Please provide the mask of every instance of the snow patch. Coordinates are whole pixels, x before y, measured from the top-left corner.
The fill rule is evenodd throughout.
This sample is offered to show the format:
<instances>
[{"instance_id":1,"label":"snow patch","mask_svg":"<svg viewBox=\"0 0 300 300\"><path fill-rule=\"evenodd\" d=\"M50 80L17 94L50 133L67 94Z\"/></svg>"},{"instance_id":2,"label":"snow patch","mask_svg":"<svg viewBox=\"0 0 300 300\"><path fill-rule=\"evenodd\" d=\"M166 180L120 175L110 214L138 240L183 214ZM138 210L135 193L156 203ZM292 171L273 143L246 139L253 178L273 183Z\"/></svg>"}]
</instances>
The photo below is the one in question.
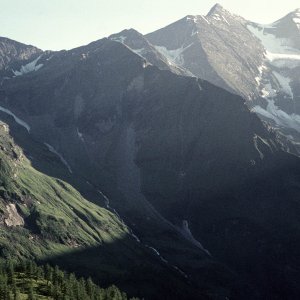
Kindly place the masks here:
<instances>
[{"instance_id":1,"label":"snow patch","mask_svg":"<svg viewBox=\"0 0 300 300\"><path fill-rule=\"evenodd\" d=\"M153 253L159 257L162 262L169 265L168 261L163 257L161 255L159 251L155 248L146 244L143 244L136 234L135 235L132 229L127 225L126 225L129 231L129 233L137 242L141 244L146 248L150 249ZM104 198L105 202L106 208L114 213L125 226L125 223L116 210L110 206L110 202L108 197L103 193L99 190L96 191ZM188 278L187 274L186 274L179 268L177 266L171 265L172 269L173 268L186 278ZM88 181L87 183L91 185Z\"/></svg>"},{"instance_id":2,"label":"snow patch","mask_svg":"<svg viewBox=\"0 0 300 300\"><path fill-rule=\"evenodd\" d=\"M144 79L143 75L140 75L134 78L133 79L129 85L128 84L127 91L129 92L131 91L142 92L144 88Z\"/></svg>"},{"instance_id":3,"label":"snow patch","mask_svg":"<svg viewBox=\"0 0 300 300\"><path fill-rule=\"evenodd\" d=\"M1 106L0 107L0 111L4 112L9 115L13 117L16 123L17 123L23 127L28 131L29 134L30 130L30 126L25 122L19 118L13 113L9 110Z\"/></svg>"},{"instance_id":4,"label":"snow patch","mask_svg":"<svg viewBox=\"0 0 300 300\"><path fill-rule=\"evenodd\" d=\"M293 94L291 87L290 88L291 79L282 75L277 72L273 71L273 75L275 76L279 83L281 87L281 89L284 93L288 95L289 95L292 99L294 95Z\"/></svg>"},{"instance_id":5,"label":"snow patch","mask_svg":"<svg viewBox=\"0 0 300 300\"><path fill-rule=\"evenodd\" d=\"M46 59L46 61L50 61L54 56L55 55L51 55L50 57Z\"/></svg>"},{"instance_id":6,"label":"snow patch","mask_svg":"<svg viewBox=\"0 0 300 300\"><path fill-rule=\"evenodd\" d=\"M193 30L192 34L190 35L193 36L199 33L199 31L197 30Z\"/></svg>"},{"instance_id":7,"label":"snow patch","mask_svg":"<svg viewBox=\"0 0 300 300\"><path fill-rule=\"evenodd\" d=\"M117 37L112 37L111 40L122 43L124 43L127 38L126 36L119 36Z\"/></svg>"},{"instance_id":8,"label":"snow patch","mask_svg":"<svg viewBox=\"0 0 300 300\"><path fill-rule=\"evenodd\" d=\"M142 66L144 69L151 65L151 63L149 63L149 62L145 60L142 65Z\"/></svg>"},{"instance_id":9,"label":"snow patch","mask_svg":"<svg viewBox=\"0 0 300 300\"><path fill-rule=\"evenodd\" d=\"M229 25L230 25L226 18L222 15L222 19Z\"/></svg>"},{"instance_id":10,"label":"snow patch","mask_svg":"<svg viewBox=\"0 0 300 300\"><path fill-rule=\"evenodd\" d=\"M172 50L168 50L166 47L162 46L155 46L155 49L167 58L170 63L173 64L181 66L185 65L184 64L184 59L182 54L183 54L185 50L186 50L194 44L192 43L185 47L182 45L180 48Z\"/></svg>"},{"instance_id":11,"label":"snow patch","mask_svg":"<svg viewBox=\"0 0 300 300\"><path fill-rule=\"evenodd\" d=\"M272 87L271 83L266 83L268 84L264 84L262 89L261 90L261 96L264 98L272 98L276 96L277 95L277 91Z\"/></svg>"},{"instance_id":12,"label":"snow patch","mask_svg":"<svg viewBox=\"0 0 300 300\"><path fill-rule=\"evenodd\" d=\"M271 146L267 140L261 137L256 134L255 134L253 138L254 144L256 149L259 153L261 159L265 158L264 157L264 154L262 153L258 147L258 140L259 140L269 148L272 153L273 151L273 150Z\"/></svg>"},{"instance_id":13,"label":"snow patch","mask_svg":"<svg viewBox=\"0 0 300 300\"><path fill-rule=\"evenodd\" d=\"M206 24L210 24L210 23L206 18L206 17L201 15L200 17L208 23Z\"/></svg>"},{"instance_id":14,"label":"snow patch","mask_svg":"<svg viewBox=\"0 0 300 300\"><path fill-rule=\"evenodd\" d=\"M296 24L300 24L300 18L296 17L298 18L293 18L293 20Z\"/></svg>"},{"instance_id":15,"label":"snow patch","mask_svg":"<svg viewBox=\"0 0 300 300\"><path fill-rule=\"evenodd\" d=\"M258 136L255 134L253 138L254 145L259 154L261 161L264 157L264 154L262 153L258 147L257 138Z\"/></svg>"},{"instance_id":16,"label":"snow patch","mask_svg":"<svg viewBox=\"0 0 300 300\"><path fill-rule=\"evenodd\" d=\"M123 220L115 209L110 206L110 202L108 197L103 193L101 192L103 191L97 190L98 193L103 197L105 201L105 205L107 209L113 212L120 220L120 221L124 223Z\"/></svg>"},{"instance_id":17,"label":"snow patch","mask_svg":"<svg viewBox=\"0 0 300 300\"><path fill-rule=\"evenodd\" d=\"M78 131L80 130L77 128L76 127L77 134L80 140L84 143L85 141L82 133Z\"/></svg>"},{"instance_id":18,"label":"snow patch","mask_svg":"<svg viewBox=\"0 0 300 300\"><path fill-rule=\"evenodd\" d=\"M154 252L157 256L161 256L158 250L153 247L146 245L146 246Z\"/></svg>"},{"instance_id":19,"label":"snow patch","mask_svg":"<svg viewBox=\"0 0 300 300\"><path fill-rule=\"evenodd\" d=\"M42 56L40 56L36 58L36 59L29 63L20 67L22 68L18 71L16 71L12 70L15 76L21 76L28 73L35 71L37 71L44 66L42 65L44 64L38 64L37 66L37 63L41 57Z\"/></svg>"},{"instance_id":20,"label":"snow patch","mask_svg":"<svg viewBox=\"0 0 300 300\"><path fill-rule=\"evenodd\" d=\"M278 68L283 69L293 69L300 66L300 59L295 59L297 60L286 58L282 58L278 57L271 61L270 62L271 65Z\"/></svg>"},{"instance_id":21,"label":"snow patch","mask_svg":"<svg viewBox=\"0 0 300 300\"><path fill-rule=\"evenodd\" d=\"M187 16L187 18L186 19L195 23L197 23L197 17L195 16Z\"/></svg>"},{"instance_id":22,"label":"snow patch","mask_svg":"<svg viewBox=\"0 0 300 300\"><path fill-rule=\"evenodd\" d=\"M292 19L294 23L295 23L299 30L300 28L300 13L297 9L294 14L294 18Z\"/></svg>"},{"instance_id":23,"label":"snow patch","mask_svg":"<svg viewBox=\"0 0 300 300\"><path fill-rule=\"evenodd\" d=\"M300 65L300 51L292 47L292 40L285 38L279 38L272 34L266 31L268 30L266 29L275 28L276 23L268 25L261 25L259 24L256 26L248 24L247 27L261 42L265 49L266 50L265 55L266 60L273 66L280 68L294 68ZM273 75L277 81L280 87L279 91L280 90L293 99L293 92L290 85L291 79L278 72L273 71ZM277 95L277 88L273 88L271 82L265 84L261 90L262 97L267 98L273 97ZM263 70L260 70L260 76L255 78L258 85L260 85L262 77Z\"/></svg>"},{"instance_id":24,"label":"snow patch","mask_svg":"<svg viewBox=\"0 0 300 300\"><path fill-rule=\"evenodd\" d=\"M183 220L182 223L182 225L181 232L186 239L192 242L195 246L199 248L203 251L210 256L211 256L210 252L206 249L203 246L199 241L195 239L190 230L189 225L187 220Z\"/></svg>"},{"instance_id":25,"label":"snow patch","mask_svg":"<svg viewBox=\"0 0 300 300\"><path fill-rule=\"evenodd\" d=\"M146 51L145 48L135 49L130 48L132 51L142 57L144 57L143 54L144 56Z\"/></svg>"},{"instance_id":26,"label":"snow patch","mask_svg":"<svg viewBox=\"0 0 300 300\"><path fill-rule=\"evenodd\" d=\"M269 63L277 67L293 68L297 67L300 63L300 51L292 47L291 44L292 44L290 40L285 38L277 38L276 36L265 31L267 29L273 28L272 24L270 25L260 25L256 27L252 25L247 25L247 28L260 40L266 51L265 56Z\"/></svg>"},{"instance_id":27,"label":"snow patch","mask_svg":"<svg viewBox=\"0 0 300 300\"><path fill-rule=\"evenodd\" d=\"M259 106L255 106L250 110L268 119L270 119L274 121L277 126L285 128L292 128L296 130L298 132L300 132L300 115L294 114L294 113L290 115L283 111L278 107L275 105L274 101L275 100L267 99L268 103L266 108L265 109Z\"/></svg>"},{"instance_id":28,"label":"snow patch","mask_svg":"<svg viewBox=\"0 0 300 300\"><path fill-rule=\"evenodd\" d=\"M272 53L268 51L266 51L266 58L271 62L278 60L283 60L296 61L300 61L300 54L290 54L276 53Z\"/></svg>"},{"instance_id":29,"label":"snow patch","mask_svg":"<svg viewBox=\"0 0 300 300\"><path fill-rule=\"evenodd\" d=\"M258 69L259 75L255 77L255 80L257 83L259 87L262 79L263 71L266 70L266 67L263 63L262 65L258 67Z\"/></svg>"},{"instance_id":30,"label":"snow patch","mask_svg":"<svg viewBox=\"0 0 300 300\"><path fill-rule=\"evenodd\" d=\"M69 172L70 173L72 174L73 173L71 168L67 161L64 158L61 154L56 151L54 147L49 144L45 143L44 143L50 152L51 152L59 157L61 161L67 168Z\"/></svg>"},{"instance_id":31,"label":"snow patch","mask_svg":"<svg viewBox=\"0 0 300 300\"><path fill-rule=\"evenodd\" d=\"M218 14L214 14L213 13L212 18L216 20L221 21L221 19L219 15Z\"/></svg>"},{"instance_id":32,"label":"snow patch","mask_svg":"<svg viewBox=\"0 0 300 300\"><path fill-rule=\"evenodd\" d=\"M174 265L171 266L177 271L184 277L187 279L188 277L188 275L181 270L181 269Z\"/></svg>"},{"instance_id":33,"label":"snow patch","mask_svg":"<svg viewBox=\"0 0 300 300\"><path fill-rule=\"evenodd\" d=\"M204 90L203 89L198 80L197 83L197 84L200 91Z\"/></svg>"},{"instance_id":34,"label":"snow patch","mask_svg":"<svg viewBox=\"0 0 300 300\"><path fill-rule=\"evenodd\" d=\"M295 49L291 46L291 42L289 39L283 38L279 38L272 34L265 31L265 29L269 29L272 28L272 25L261 25L255 26L248 24L247 27L261 42L267 51L272 54L277 54L296 55L300 55L300 51L296 49Z\"/></svg>"}]
</instances>

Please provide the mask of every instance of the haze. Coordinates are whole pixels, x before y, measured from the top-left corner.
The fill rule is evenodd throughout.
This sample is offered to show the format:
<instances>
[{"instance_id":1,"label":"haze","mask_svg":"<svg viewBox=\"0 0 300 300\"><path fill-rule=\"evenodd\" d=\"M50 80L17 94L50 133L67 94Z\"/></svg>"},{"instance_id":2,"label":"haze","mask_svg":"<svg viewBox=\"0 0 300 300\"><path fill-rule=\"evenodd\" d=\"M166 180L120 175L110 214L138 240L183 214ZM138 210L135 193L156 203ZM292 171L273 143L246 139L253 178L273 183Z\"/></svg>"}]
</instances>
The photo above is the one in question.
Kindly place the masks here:
<instances>
[{"instance_id":1,"label":"haze","mask_svg":"<svg viewBox=\"0 0 300 300\"><path fill-rule=\"evenodd\" d=\"M169 1L165 0L131 0L127 1L79 0L29 0L25 1L19 0L0 0L1 7L0 14L0 35L25 43L34 45L44 50L49 49L53 50L68 49L82 45L120 31L126 28L134 28L144 34L153 31L189 14L198 15L205 15L216 2L215 0L210 1L182 0ZM259 0L247 1L224 0L219 2L223 7L250 20L262 23L270 23L282 17L300 6L299 1L294 0L278 1L263 1Z\"/></svg>"}]
</instances>

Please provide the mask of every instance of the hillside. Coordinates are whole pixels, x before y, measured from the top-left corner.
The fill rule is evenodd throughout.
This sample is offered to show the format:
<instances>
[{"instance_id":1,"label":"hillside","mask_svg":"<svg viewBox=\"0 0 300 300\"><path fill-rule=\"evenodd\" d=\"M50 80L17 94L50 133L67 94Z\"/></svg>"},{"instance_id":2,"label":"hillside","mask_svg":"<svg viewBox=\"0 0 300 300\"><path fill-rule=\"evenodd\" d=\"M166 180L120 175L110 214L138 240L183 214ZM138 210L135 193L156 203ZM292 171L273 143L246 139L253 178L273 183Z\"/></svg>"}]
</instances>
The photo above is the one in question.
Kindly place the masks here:
<instances>
[{"instance_id":1,"label":"hillside","mask_svg":"<svg viewBox=\"0 0 300 300\"><path fill-rule=\"evenodd\" d=\"M0 203L1 213L1 256L12 256L30 258L42 258L74 249L84 247L98 245L102 243L109 243L122 238L128 234L128 229L115 215L104 209L92 204L81 196L78 192L65 182L41 173L34 168L20 147L15 144L9 133L9 127L4 123L0 123L1 147L0 155L1 161L0 169L1 191L1 199ZM48 152L45 146L40 149L42 153ZM51 151L49 155L51 160Z\"/></svg>"},{"instance_id":2,"label":"hillside","mask_svg":"<svg viewBox=\"0 0 300 300\"><path fill-rule=\"evenodd\" d=\"M0 298L4 300L16 299L17 300L27 299L31 300L46 299L52 300L56 299L83 300L128 300L127 295L119 290L116 286L111 286L107 288L101 288L94 283L91 278L86 279L82 278L78 279L74 274L69 274L61 270L56 266L54 268L49 265L41 266L37 266L34 262L30 261L22 262L22 264L17 264L12 260L7 260L6 262L0 265Z\"/></svg>"},{"instance_id":3,"label":"hillside","mask_svg":"<svg viewBox=\"0 0 300 300\"><path fill-rule=\"evenodd\" d=\"M1 183L0 200L1 215L0 220L0 258L3 262L11 258L20 261L27 259L47 263L58 264L68 270L82 276L91 277L96 281L108 286L115 283L133 295L146 296L153 300L159 295L165 295L166 299L174 297L174 293L179 295L183 293L206 299L207 285L197 292L176 268L163 262L151 247L143 245L126 225L116 212L110 209L100 207L85 199L81 194L65 181L43 173L33 166L37 165L50 173L55 169L58 175L65 174L66 167L56 153L51 152L47 146L34 140L23 132L22 137L35 150L27 154L27 147L21 148L11 136L10 126L1 121L0 128L0 179ZM159 284L164 278L168 279L167 284ZM149 278L153 278L150 282L145 285ZM12 123L14 128L18 124ZM133 287L132 282L137 283ZM142 269L143 273L139 274Z\"/></svg>"}]
</instances>

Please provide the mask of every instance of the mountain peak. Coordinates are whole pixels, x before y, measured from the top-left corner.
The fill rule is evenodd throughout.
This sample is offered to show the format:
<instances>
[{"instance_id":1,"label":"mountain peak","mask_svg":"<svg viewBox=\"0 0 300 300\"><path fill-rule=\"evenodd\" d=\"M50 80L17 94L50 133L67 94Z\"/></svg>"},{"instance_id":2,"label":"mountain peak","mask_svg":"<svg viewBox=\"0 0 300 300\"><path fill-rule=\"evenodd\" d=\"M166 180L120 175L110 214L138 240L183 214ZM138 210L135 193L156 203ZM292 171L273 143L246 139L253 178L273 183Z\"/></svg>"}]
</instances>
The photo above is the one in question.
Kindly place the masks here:
<instances>
[{"instance_id":1,"label":"mountain peak","mask_svg":"<svg viewBox=\"0 0 300 300\"><path fill-rule=\"evenodd\" d=\"M274 22L273 25L274 23L277 27L280 24L285 24L285 26L291 26L289 25L291 22L295 23L299 30L300 28L300 8L298 8L293 11L289 13L280 19Z\"/></svg>"},{"instance_id":2,"label":"mountain peak","mask_svg":"<svg viewBox=\"0 0 300 300\"><path fill-rule=\"evenodd\" d=\"M113 34L109 36L109 39L123 43L128 39L130 40L138 38L143 38L143 35L136 30L132 28L128 29L126 29L118 33Z\"/></svg>"},{"instance_id":3,"label":"mountain peak","mask_svg":"<svg viewBox=\"0 0 300 300\"><path fill-rule=\"evenodd\" d=\"M207 15L208 16L218 13L221 13L227 11L218 3L216 3L210 10Z\"/></svg>"},{"instance_id":4,"label":"mountain peak","mask_svg":"<svg viewBox=\"0 0 300 300\"><path fill-rule=\"evenodd\" d=\"M295 17L300 17L300 8L298 8L296 9L290 13L289 12L288 16Z\"/></svg>"}]
</instances>

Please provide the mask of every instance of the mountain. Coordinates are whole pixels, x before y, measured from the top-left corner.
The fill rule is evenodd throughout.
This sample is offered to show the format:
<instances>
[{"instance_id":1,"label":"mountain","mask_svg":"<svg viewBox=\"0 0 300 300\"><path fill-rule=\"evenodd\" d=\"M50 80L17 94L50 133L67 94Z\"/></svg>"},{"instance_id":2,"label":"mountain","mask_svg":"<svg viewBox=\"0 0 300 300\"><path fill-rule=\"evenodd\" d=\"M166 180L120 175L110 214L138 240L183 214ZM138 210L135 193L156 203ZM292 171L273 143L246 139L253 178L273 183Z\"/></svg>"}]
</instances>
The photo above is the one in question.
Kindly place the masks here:
<instances>
[{"instance_id":1,"label":"mountain","mask_svg":"<svg viewBox=\"0 0 300 300\"><path fill-rule=\"evenodd\" d=\"M36 63L40 54L42 53L42 50L30 45L26 45L4 37L0 37L0 79L1 85L4 80L12 75L17 75L28 72L36 67ZM34 61L27 66L22 68L22 63L27 64L23 62L27 62L30 61ZM21 67L20 71L17 70Z\"/></svg>"},{"instance_id":2,"label":"mountain","mask_svg":"<svg viewBox=\"0 0 300 300\"><path fill-rule=\"evenodd\" d=\"M1 235L0 244L0 264L10 259L19 260L35 260L41 263L57 264L86 278L92 276L95 282L100 282L106 286L116 283L133 295L147 296L152 299L156 299L158 294L168 298L184 294L195 298L206 299L204 288L199 292L192 286L188 282L177 269L163 262L157 255L151 247L142 245L138 239L115 211L111 209L108 202L105 208L94 204L84 198L81 194L65 181L50 175L57 175L61 177L66 173L64 164L61 157L54 150L25 134L26 130L8 116L8 121L13 121L11 127L1 121L0 128L0 181L1 185L0 194L0 231ZM168 279L168 286L157 283L166 278ZM144 282L149 280L149 276L155 278L145 286ZM137 270L144 272L137 277ZM17 144L16 140L22 144L22 148ZM132 286L133 280L138 287ZM89 187L91 194L94 188ZM105 197L102 193L99 197ZM5 116L1 118L6 120Z\"/></svg>"},{"instance_id":3,"label":"mountain","mask_svg":"<svg viewBox=\"0 0 300 300\"><path fill-rule=\"evenodd\" d=\"M31 251L31 246L17 241L24 236L20 232L15 243L43 262L49 261L82 275L90 276L108 285L114 283L132 295L145 296L152 299L183 297L183 294L191 299L205 299L213 293L228 295L241 292L241 284L236 274L209 257L206 250L193 237L164 218L140 192L134 181L139 178L138 169L133 160L134 140L132 139L135 130L130 123L132 106L138 108L135 102L139 100L138 92L143 81L148 82L151 94L157 100L155 93L157 83L162 77L172 90L179 83L179 90L186 84L188 87L190 80L188 77L176 79L176 75L170 83L168 78L171 73L168 71L165 73L159 69L147 68L146 60L131 52L126 46L106 39L69 51L53 53L40 69L4 80L1 95L1 119L10 124L10 134L26 154L29 163L42 174L39 176L29 175L33 178L27 183L25 191L16 189L19 185L12 187L13 193L24 194L27 191L34 193L40 203L42 211L52 212L59 216L59 220L77 220L87 222L87 228L70 228L64 223L56 229L56 222L47 224L48 217L41 217L46 223L41 225L33 216L33 223L46 229L45 235L38 236L37 241L45 243L54 231L54 238L58 241L46 254L40 244L36 246L36 253ZM191 283L190 276L181 270L181 265L193 266L196 275L196 270L202 270ZM60 185L66 186L71 195L60 195ZM86 232L85 243L79 243L75 237ZM112 236L107 236L107 242L100 238L93 240L100 235L102 236L108 229ZM106 225L101 216L115 221ZM75 249L66 244L70 235ZM24 176L30 174L30 169L24 168ZM3 231L9 236L7 226L3 225ZM84 197L98 205L88 204ZM65 233L67 241L59 240ZM197 79L192 80L199 90ZM14 178L3 172L3 177ZM67 185L66 181L81 193ZM59 204L68 201L66 207ZM75 214L68 212L74 208ZM155 244L160 244L159 251ZM10 254L17 254L11 249ZM183 259L189 252L188 259ZM55 251L57 246L61 251Z\"/></svg>"},{"instance_id":4,"label":"mountain","mask_svg":"<svg viewBox=\"0 0 300 300\"><path fill-rule=\"evenodd\" d=\"M7 38L1 37L0 38L0 70L4 70L11 63L19 61L27 60L38 54L42 52L43 51L33 46L23 44Z\"/></svg>"},{"instance_id":5,"label":"mountain","mask_svg":"<svg viewBox=\"0 0 300 300\"><path fill-rule=\"evenodd\" d=\"M255 78L259 73L257 66L260 65L263 59L263 48L244 25L243 19L228 12L219 5L215 5L206 16L190 15L166 27L149 34L145 36L150 42L167 55L175 55L174 59L182 67L190 71L196 76L211 82L230 91L236 92L244 97L249 98L256 94L256 85Z\"/></svg>"},{"instance_id":6,"label":"mountain","mask_svg":"<svg viewBox=\"0 0 300 300\"><path fill-rule=\"evenodd\" d=\"M267 25L256 24L251 22L247 22L247 28L258 38L265 49L265 59L260 68L261 74L257 79L258 84L261 94L264 99L264 105L254 105L253 110L265 119L275 126L281 128L286 135L293 141L298 143L299 139L299 96L300 48L300 32L298 19L300 15L299 9L279 20L271 24Z\"/></svg>"},{"instance_id":7,"label":"mountain","mask_svg":"<svg viewBox=\"0 0 300 300\"><path fill-rule=\"evenodd\" d=\"M170 70L176 74L189 76L193 76L193 74L187 70L182 68L162 53L155 48L142 34L133 29L128 30L124 30L119 33L112 35L108 38L114 41L120 42L127 46L131 50L135 53L146 59L149 63L158 67L163 70Z\"/></svg>"},{"instance_id":8,"label":"mountain","mask_svg":"<svg viewBox=\"0 0 300 300\"><path fill-rule=\"evenodd\" d=\"M73 50L57 52L38 70L5 80L2 86L3 92L0 98L2 114L15 128L13 136L32 158L31 162L44 173L67 181L91 201L118 214L129 228L135 243L153 259L157 258L165 268L171 268L184 283L187 276L193 287L208 295L248 299L283 296L299 292L294 283L298 278L296 258L299 241L299 207L297 199L299 195L299 159L283 151L281 143L271 128L266 128L256 115L247 108L242 98L195 77L181 76L151 65L125 45L110 39L103 39ZM55 258L56 262L68 268L80 269L89 274L94 268L82 258L89 257L94 264L98 250L84 250ZM33 139L46 148L57 160L59 168L46 166L43 157L36 162L35 157L40 155L29 139ZM115 256L120 252L119 247L112 250ZM127 290L128 286L120 281L120 287ZM287 269L291 271L282 278L282 272ZM269 274L273 274L272 282L268 282ZM141 295L140 291L133 290L135 295ZM121 270L126 268L122 259ZM149 296L149 286L145 290Z\"/></svg>"},{"instance_id":9,"label":"mountain","mask_svg":"<svg viewBox=\"0 0 300 300\"><path fill-rule=\"evenodd\" d=\"M299 63L300 52L299 43L299 8L280 20L268 25L263 25L251 22L229 12L217 3L206 16L200 15L190 15L180 20L143 37L153 46L146 51L147 55L140 51L141 55L154 65L166 70L158 61L149 60L149 53L156 56L161 55L172 67L174 73L174 65L183 70L180 75L194 76L204 79L231 92L236 93L247 99L247 105L265 121L285 135L288 139L297 149L299 142Z\"/></svg>"},{"instance_id":10,"label":"mountain","mask_svg":"<svg viewBox=\"0 0 300 300\"><path fill-rule=\"evenodd\" d=\"M1 242L5 250L1 255L16 254L20 257L30 256L42 262L50 262L108 285L113 283L129 294L152 299L297 299L300 294L298 283L300 279L298 252L300 248L300 158L287 152L287 143L274 127L295 135L290 124L282 125L260 112L272 101L283 101L283 92L274 76L282 70L270 63L263 39L259 39L260 26L230 13L217 4L206 16L188 16L146 37L131 29L68 51L47 52L19 61L19 68L10 68L1 84L0 101L0 118L4 121L1 153L2 207L4 217L1 226L4 238ZM277 84L276 95L264 93L269 80ZM289 47L297 47L292 33L295 28L289 33ZM32 246L24 236L38 235ZM20 203L28 197L32 199L25 210ZM297 19L297 10L287 19ZM283 28L285 21L279 21L277 28ZM278 117L285 116L277 111L273 113ZM280 38L281 29L275 34ZM17 251L11 248L15 242Z\"/></svg>"}]
</instances>

